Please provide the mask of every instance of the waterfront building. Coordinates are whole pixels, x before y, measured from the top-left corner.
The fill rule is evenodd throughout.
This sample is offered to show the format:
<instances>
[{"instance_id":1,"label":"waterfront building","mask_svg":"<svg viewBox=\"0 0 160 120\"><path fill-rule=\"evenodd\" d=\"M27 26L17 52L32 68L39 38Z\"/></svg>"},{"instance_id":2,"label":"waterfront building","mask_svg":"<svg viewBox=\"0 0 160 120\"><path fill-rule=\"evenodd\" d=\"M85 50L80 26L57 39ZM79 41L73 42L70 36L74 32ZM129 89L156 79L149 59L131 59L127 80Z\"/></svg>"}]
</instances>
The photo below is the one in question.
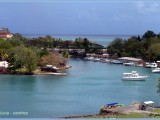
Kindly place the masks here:
<instances>
[{"instance_id":1,"label":"waterfront building","mask_svg":"<svg viewBox=\"0 0 160 120\"><path fill-rule=\"evenodd\" d=\"M117 59L124 63L131 62L133 62L135 65L144 64L144 61L143 60L139 58L127 57L122 57Z\"/></svg>"},{"instance_id":2,"label":"waterfront building","mask_svg":"<svg viewBox=\"0 0 160 120\"><path fill-rule=\"evenodd\" d=\"M0 28L0 38L6 39L11 38L12 38L13 34L11 34L8 28Z\"/></svg>"}]
</instances>

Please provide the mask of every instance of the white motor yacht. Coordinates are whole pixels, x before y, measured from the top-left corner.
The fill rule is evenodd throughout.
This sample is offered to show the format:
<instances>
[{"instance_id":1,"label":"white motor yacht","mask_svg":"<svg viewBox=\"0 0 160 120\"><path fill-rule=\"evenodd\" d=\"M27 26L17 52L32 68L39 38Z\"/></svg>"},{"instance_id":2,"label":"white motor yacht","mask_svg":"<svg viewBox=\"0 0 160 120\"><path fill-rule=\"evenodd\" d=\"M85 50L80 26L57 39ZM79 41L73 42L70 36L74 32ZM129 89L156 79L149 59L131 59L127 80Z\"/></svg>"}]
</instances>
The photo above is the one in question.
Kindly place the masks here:
<instances>
[{"instance_id":1,"label":"white motor yacht","mask_svg":"<svg viewBox=\"0 0 160 120\"><path fill-rule=\"evenodd\" d=\"M130 73L123 73L122 80L136 81L143 81L149 76L140 76L138 72L137 71L133 71Z\"/></svg>"}]
</instances>

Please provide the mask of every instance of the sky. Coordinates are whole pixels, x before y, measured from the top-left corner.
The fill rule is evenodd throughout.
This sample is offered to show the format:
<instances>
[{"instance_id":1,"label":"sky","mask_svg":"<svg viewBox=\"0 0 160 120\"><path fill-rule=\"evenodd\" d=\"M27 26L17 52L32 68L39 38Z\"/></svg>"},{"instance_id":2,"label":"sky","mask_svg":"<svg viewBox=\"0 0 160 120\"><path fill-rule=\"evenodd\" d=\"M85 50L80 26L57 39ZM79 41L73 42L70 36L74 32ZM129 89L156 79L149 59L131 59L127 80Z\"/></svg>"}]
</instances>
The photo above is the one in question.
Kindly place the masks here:
<instances>
[{"instance_id":1,"label":"sky","mask_svg":"<svg viewBox=\"0 0 160 120\"><path fill-rule=\"evenodd\" d=\"M140 35L144 34L147 30L151 30L156 33L160 33L160 2L155 0L148 0L142 1L134 0L130 1L124 0L98 0L55 0L0 0L0 28L5 27L9 28L12 33L31 34L41 34L64 35Z\"/></svg>"}]
</instances>

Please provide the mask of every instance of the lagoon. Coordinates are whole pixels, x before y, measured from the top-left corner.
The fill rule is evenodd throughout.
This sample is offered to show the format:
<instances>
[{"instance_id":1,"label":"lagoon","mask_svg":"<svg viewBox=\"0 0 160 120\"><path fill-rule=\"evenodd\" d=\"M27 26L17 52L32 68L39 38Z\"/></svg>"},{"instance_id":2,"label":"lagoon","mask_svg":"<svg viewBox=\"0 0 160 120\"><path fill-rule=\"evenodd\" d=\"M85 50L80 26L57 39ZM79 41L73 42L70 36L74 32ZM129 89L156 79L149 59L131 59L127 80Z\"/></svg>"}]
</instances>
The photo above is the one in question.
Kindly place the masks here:
<instances>
[{"instance_id":1,"label":"lagoon","mask_svg":"<svg viewBox=\"0 0 160 120\"><path fill-rule=\"evenodd\" d=\"M160 105L160 96L156 93L157 89L158 79L160 79L160 74L155 74L151 73L151 69L142 67L128 66L119 65L104 63L89 61L85 61L81 59L71 58L67 63L73 67L65 71L69 75L65 76L55 76L49 75L43 76L11 75L0 75L0 112L9 112L9 115L1 115L0 118L8 118L10 117L15 118L19 117L24 118L55 118L67 116L77 115L81 115L94 114L98 113L100 108L104 105L111 102L117 102L122 104L127 105L135 101L145 101L152 100ZM144 81L122 81L121 78L123 72L130 72L134 70L138 71L140 74L150 76ZM15 112L22 112L29 113L26 115L18 115L12 114Z\"/></svg>"}]
</instances>

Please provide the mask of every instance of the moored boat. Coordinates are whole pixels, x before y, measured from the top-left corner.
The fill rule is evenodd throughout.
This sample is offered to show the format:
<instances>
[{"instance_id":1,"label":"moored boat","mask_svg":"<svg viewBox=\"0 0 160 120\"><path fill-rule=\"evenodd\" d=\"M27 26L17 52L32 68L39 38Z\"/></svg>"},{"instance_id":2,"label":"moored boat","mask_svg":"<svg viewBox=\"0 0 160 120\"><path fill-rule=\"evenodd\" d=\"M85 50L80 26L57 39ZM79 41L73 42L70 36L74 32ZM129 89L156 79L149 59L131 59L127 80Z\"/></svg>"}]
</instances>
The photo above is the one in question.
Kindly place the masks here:
<instances>
[{"instance_id":1,"label":"moored boat","mask_svg":"<svg viewBox=\"0 0 160 120\"><path fill-rule=\"evenodd\" d=\"M126 62L128 63L123 63L123 65L128 66L134 66L136 64L132 62Z\"/></svg>"},{"instance_id":2,"label":"moored boat","mask_svg":"<svg viewBox=\"0 0 160 120\"><path fill-rule=\"evenodd\" d=\"M94 59L94 57L85 57L84 60L93 61Z\"/></svg>"},{"instance_id":3,"label":"moored boat","mask_svg":"<svg viewBox=\"0 0 160 120\"><path fill-rule=\"evenodd\" d=\"M94 60L92 61L97 62L101 60L98 58L94 58Z\"/></svg>"},{"instance_id":4,"label":"moored boat","mask_svg":"<svg viewBox=\"0 0 160 120\"><path fill-rule=\"evenodd\" d=\"M156 68L152 70L152 73L160 73L160 68Z\"/></svg>"},{"instance_id":5,"label":"moored boat","mask_svg":"<svg viewBox=\"0 0 160 120\"><path fill-rule=\"evenodd\" d=\"M148 68L156 68L157 67L157 63L146 63L145 67Z\"/></svg>"},{"instance_id":6,"label":"moored boat","mask_svg":"<svg viewBox=\"0 0 160 120\"><path fill-rule=\"evenodd\" d=\"M149 76L140 76L138 72L137 71L133 71L130 73L123 73L123 75L121 79L123 80L136 81L143 81Z\"/></svg>"},{"instance_id":7,"label":"moored boat","mask_svg":"<svg viewBox=\"0 0 160 120\"><path fill-rule=\"evenodd\" d=\"M118 60L112 60L111 63L116 64L124 64Z\"/></svg>"}]
</instances>

